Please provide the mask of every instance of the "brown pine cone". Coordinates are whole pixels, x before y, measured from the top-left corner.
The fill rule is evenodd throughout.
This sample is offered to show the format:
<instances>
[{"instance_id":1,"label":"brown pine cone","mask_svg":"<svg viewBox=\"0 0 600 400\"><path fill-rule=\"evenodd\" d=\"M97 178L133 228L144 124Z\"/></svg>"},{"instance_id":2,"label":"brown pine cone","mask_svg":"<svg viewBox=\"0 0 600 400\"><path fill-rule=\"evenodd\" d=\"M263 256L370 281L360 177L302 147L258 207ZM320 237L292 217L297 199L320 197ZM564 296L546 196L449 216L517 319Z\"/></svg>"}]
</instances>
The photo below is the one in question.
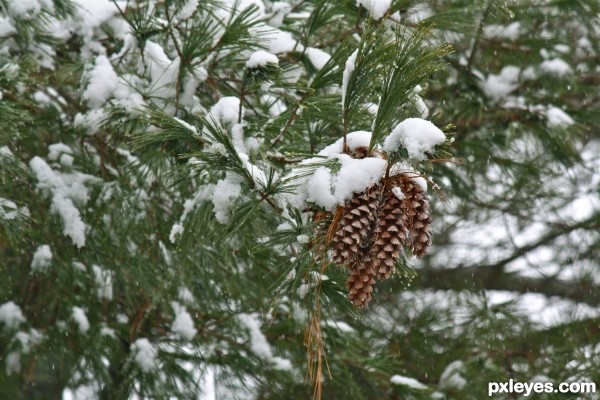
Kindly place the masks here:
<instances>
[{"instance_id":1,"label":"brown pine cone","mask_svg":"<svg viewBox=\"0 0 600 400\"><path fill-rule=\"evenodd\" d=\"M428 197L422 187L409 178L402 183L402 189L405 196L405 202L408 213L408 221L410 232L410 248L413 254L419 258L425 255L431 242L432 232L431 225L432 221L431 216Z\"/></svg>"},{"instance_id":2,"label":"brown pine cone","mask_svg":"<svg viewBox=\"0 0 600 400\"><path fill-rule=\"evenodd\" d=\"M388 190L384 198L383 206L380 211L374 241L371 252L372 264L378 279L388 279L394 271L394 265L400 256L400 253L408 235L408 216L405 209L403 200L399 199L393 190Z\"/></svg>"},{"instance_id":3,"label":"brown pine cone","mask_svg":"<svg viewBox=\"0 0 600 400\"><path fill-rule=\"evenodd\" d=\"M372 267L368 256L366 259L358 261L351 266L351 273L347 280L348 296L349 300L356 306L360 308L366 307L372 296L373 286L376 283L374 278L375 272Z\"/></svg>"},{"instance_id":4,"label":"brown pine cone","mask_svg":"<svg viewBox=\"0 0 600 400\"><path fill-rule=\"evenodd\" d=\"M357 194L345 204L343 215L338 224L332 243L335 262L341 265L351 262L362 256L365 245L368 242L373 231L373 227L376 221L378 205L381 193L381 189L379 185L375 185L364 192Z\"/></svg>"}]
</instances>

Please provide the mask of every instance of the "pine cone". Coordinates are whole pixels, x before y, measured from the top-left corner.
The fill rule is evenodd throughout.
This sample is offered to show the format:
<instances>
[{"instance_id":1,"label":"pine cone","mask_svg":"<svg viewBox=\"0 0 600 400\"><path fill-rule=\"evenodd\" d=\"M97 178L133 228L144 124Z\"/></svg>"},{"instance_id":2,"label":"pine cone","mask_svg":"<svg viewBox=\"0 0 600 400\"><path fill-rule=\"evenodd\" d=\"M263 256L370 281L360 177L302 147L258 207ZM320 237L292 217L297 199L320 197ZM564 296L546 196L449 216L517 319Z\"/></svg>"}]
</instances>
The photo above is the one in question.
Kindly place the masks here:
<instances>
[{"instance_id":1,"label":"pine cone","mask_svg":"<svg viewBox=\"0 0 600 400\"><path fill-rule=\"evenodd\" d=\"M407 179L403 182L402 189L405 195L405 203L408 210L409 225L410 231L410 249L415 256L420 257L425 255L431 242L432 231L431 226L432 221L431 216L428 197L422 187L417 184L411 179Z\"/></svg>"},{"instance_id":2,"label":"pine cone","mask_svg":"<svg viewBox=\"0 0 600 400\"><path fill-rule=\"evenodd\" d=\"M366 244L372 234L377 215L377 210L381 192L380 185L375 185L364 192L357 194L345 204L343 215L338 223L337 230L332 240L334 257L334 261L340 265L354 261L363 254L363 248L371 246Z\"/></svg>"},{"instance_id":3,"label":"pine cone","mask_svg":"<svg viewBox=\"0 0 600 400\"><path fill-rule=\"evenodd\" d=\"M408 216L403 206L403 201L399 199L392 188L385 196L383 205L380 211L376 229L375 240L372 247L371 254L373 267L378 279L388 279L394 271L394 265L400 256L400 253L408 235Z\"/></svg>"},{"instance_id":4,"label":"pine cone","mask_svg":"<svg viewBox=\"0 0 600 400\"><path fill-rule=\"evenodd\" d=\"M373 286L376 283L374 278L375 272L372 267L371 261L367 256L364 260L360 260L353 264L351 273L347 280L348 294L349 300L357 307L362 308L366 307L372 296Z\"/></svg>"}]
</instances>

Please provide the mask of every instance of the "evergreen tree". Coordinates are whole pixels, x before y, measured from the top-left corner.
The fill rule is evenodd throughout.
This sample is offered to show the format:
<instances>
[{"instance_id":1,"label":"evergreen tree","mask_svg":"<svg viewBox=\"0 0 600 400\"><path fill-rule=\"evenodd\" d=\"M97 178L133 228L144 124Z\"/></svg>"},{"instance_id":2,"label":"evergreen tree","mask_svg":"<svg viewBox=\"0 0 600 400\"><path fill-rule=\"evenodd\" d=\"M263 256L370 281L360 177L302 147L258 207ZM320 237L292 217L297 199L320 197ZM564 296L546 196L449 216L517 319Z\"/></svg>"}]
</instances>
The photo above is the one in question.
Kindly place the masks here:
<instances>
[{"instance_id":1,"label":"evergreen tree","mask_svg":"<svg viewBox=\"0 0 600 400\"><path fill-rule=\"evenodd\" d=\"M594 382L600 385L599 309L600 209L600 4L595 0L446 1L438 0L237 0L0 0L0 319L0 399L254 398L285 399L487 399L489 382ZM536 399L570 398L566 393L543 393ZM572 394L573 398L595 398L596 394ZM497 398L518 398L513 394L498 394Z\"/></svg>"}]
</instances>

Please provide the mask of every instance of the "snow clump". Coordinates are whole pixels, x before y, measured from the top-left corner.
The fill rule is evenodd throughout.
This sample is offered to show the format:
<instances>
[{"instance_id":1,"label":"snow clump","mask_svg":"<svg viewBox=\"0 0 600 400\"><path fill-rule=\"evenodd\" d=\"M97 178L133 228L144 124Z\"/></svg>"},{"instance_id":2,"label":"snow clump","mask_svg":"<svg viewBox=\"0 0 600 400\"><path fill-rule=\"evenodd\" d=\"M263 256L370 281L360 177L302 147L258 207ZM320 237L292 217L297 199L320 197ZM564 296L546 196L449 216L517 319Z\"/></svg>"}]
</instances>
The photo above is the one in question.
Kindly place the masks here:
<instances>
[{"instance_id":1,"label":"snow clump","mask_svg":"<svg viewBox=\"0 0 600 400\"><path fill-rule=\"evenodd\" d=\"M408 118L398 124L384 142L383 150L389 153L393 153L402 145L408 152L409 157L418 161L422 161L427 159L426 153L431 153L435 146L443 143L446 138L443 132L431 122L420 118Z\"/></svg>"}]
</instances>

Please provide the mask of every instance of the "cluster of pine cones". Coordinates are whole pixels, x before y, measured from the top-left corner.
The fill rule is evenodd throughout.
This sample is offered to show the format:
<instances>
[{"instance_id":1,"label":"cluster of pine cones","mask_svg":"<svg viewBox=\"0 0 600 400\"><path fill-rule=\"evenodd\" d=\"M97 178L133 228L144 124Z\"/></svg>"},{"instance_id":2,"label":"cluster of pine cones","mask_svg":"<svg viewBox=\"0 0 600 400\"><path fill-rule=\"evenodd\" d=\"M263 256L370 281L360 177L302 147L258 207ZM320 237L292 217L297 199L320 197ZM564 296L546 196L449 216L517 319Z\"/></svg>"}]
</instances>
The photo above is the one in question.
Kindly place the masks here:
<instances>
[{"instance_id":1,"label":"cluster of pine cones","mask_svg":"<svg viewBox=\"0 0 600 400\"><path fill-rule=\"evenodd\" d=\"M334 262L349 268L350 275L347 281L349 299L359 308L365 307L371 299L374 285L377 280L388 279L394 272L394 265L401 255L404 245L408 245L413 255L422 258L431 242L431 217L428 198L424 190L407 174L402 174L383 179L363 192L355 194L344 206L337 224L332 223L333 233L331 240Z\"/></svg>"}]
</instances>

